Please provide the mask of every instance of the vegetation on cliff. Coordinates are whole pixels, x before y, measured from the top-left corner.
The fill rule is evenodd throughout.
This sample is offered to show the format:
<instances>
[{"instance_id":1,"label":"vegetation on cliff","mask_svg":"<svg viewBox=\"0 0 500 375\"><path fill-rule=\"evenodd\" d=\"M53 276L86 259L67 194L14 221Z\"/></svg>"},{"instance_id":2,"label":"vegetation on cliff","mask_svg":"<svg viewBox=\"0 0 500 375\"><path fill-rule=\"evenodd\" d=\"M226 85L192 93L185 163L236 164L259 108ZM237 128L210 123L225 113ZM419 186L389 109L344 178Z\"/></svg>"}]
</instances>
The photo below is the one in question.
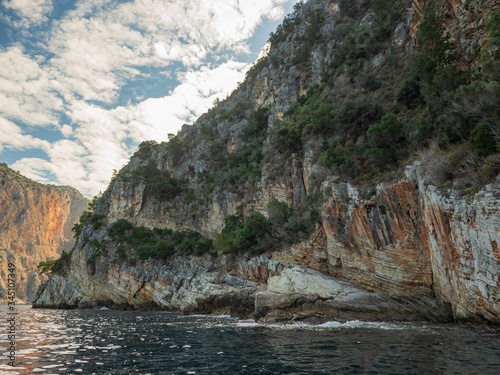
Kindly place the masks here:
<instances>
[{"instance_id":1,"label":"vegetation on cliff","mask_svg":"<svg viewBox=\"0 0 500 375\"><path fill-rule=\"evenodd\" d=\"M118 244L117 251L118 258L123 260L128 258L130 263L135 263L135 258L134 254L126 255L135 249L135 253L140 260L146 260L149 258L166 259L174 255L200 255L209 252L213 249L213 244L211 239L204 238L200 233L192 230L180 231L176 231L167 228L161 229L157 228L149 229L142 226L138 227L134 227L131 223L124 219L120 219L111 225L108 233L112 240Z\"/></svg>"},{"instance_id":2,"label":"vegetation on cliff","mask_svg":"<svg viewBox=\"0 0 500 375\"><path fill-rule=\"evenodd\" d=\"M265 217L262 213L255 211L251 213L244 219L241 211L235 215L230 215L225 218L225 225L221 232L213 232L215 248L223 254L235 252L244 252L251 256L259 254L271 249L276 249L287 244L294 243L306 238L314 229L320 219L317 211L313 210L302 216L297 214L293 206L274 198L267 204L269 218Z\"/></svg>"},{"instance_id":3,"label":"vegetation on cliff","mask_svg":"<svg viewBox=\"0 0 500 375\"><path fill-rule=\"evenodd\" d=\"M46 185L34 181L9 168L7 164L0 162L0 264L12 263L16 265L16 296L25 303L29 303L34 296L38 286L47 279L46 275L40 274L37 267L40 263L45 264L45 271L60 266L54 259L70 250L74 242L71 233L71 227L86 206L88 201L76 189L65 186ZM4 270L0 270L0 300L6 296L7 274Z\"/></svg>"},{"instance_id":4,"label":"vegetation on cliff","mask_svg":"<svg viewBox=\"0 0 500 375\"><path fill-rule=\"evenodd\" d=\"M249 70L246 81L226 100L217 102L213 109L199 119L188 137L181 133L164 144L148 141L142 143L134 156L141 163L132 169L126 168L115 175L108 191L117 179L130 186L146 185L145 194L163 204L169 204L172 209L190 212L193 227L207 211L209 203L222 194L235 194L242 199L242 207L267 179L276 182L289 180L292 169L302 168L306 155L316 168L310 180L309 195L289 207L298 213L284 219L273 216L275 200L268 205L266 215L250 210L227 216L222 231L212 233L215 248L222 253L244 250L253 254L304 238L317 218L321 203L320 184L331 175L366 187L368 198L375 183L399 176L404 166L419 158L427 164L427 181L441 187L454 188L464 193L473 193L497 176L500 169L500 132L499 128L500 88L496 67L499 63L498 42L500 31L498 12L490 16L486 27L490 36L482 52L464 65L461 47L446 34L439 12L440 1L428 2L421 18L414 44L406 37L408 53L397 39L397 29L406 27L404 17L409 1L372 0L368 1L340 1L340 14L333 29L324 8L315 9L314 2L296 4L293 11L270 37L271 51ZM241 93L246 91L265 74L278 73L277 79L293 72L302 76L301 83L314 82L278 120L270 118L271 108L243 101ZM149 233L141 244L121 238L121 242L136 245L139 259L185 253L167 233L164 239L158 231ZM87 221L99 229L102 217L89 214L74 228L77 236ZM191 253L206 253L213 246L206 244ZM199 235L186 232L185 237L190 241ZM166 161L170 170L161 166L164 162L159 157ZM194 160L204 166L195 168Z\"/></svg>"},{"instance_id":5,"label":"vegetation on cliff","mask_svg":"<svg viewBox=\"0 0 500 375\"><path fill-rule=\"evenodd\" d=\"M453 183L461 192L474 192L497 176L500 169L500 104L498 74L491 66L498 66L498 12L493 14L487 24L490 32L490 41L482 53L483 64L479 69L472 65L464 67L458 47L450 42L433 3L427 5L419 30L416 49L411 55L388 54L382 64L371 71L362 67L368 65L373 57L391 46L391 34L386 30L393 30L401 18L401 8L392 2L371 1L374 21L370 30L364 22L347 22L333 32L337 40L332 49L330 63L326 66L322 82L309 89L285 115L283 119L271 132L271 143L276 153L265 155L281 174L290 169L293 157L300 160L300 154L316 146L316 162L336 174L358 184L370 184L394 175L394 171L405 165L430 146L434 154L429 163L429 178L439 186L449 186ZM309 39L311 30L321 28L314 21L318 19L311 15L307 32L295 39L300 48L313 49L311 42L324 43L325 39ZM359 7L355 2L341 3L348 16L354 18L364 15L370 2L363 2ZM336 87L335 82L345 75L350 78L349 87ZM300 64L300 70L308 74L310 64ZM270 40L275 42L282 39L273 33ZM407 77L402 80L395 75L398 71ZM307 53L301 61L312 60ZM389 70L396 72L388 77ZM294 24L288 20L285 25Z\"/></svg>"},{"instance_id":6,"label":"vegetation on cliff","mask_svg":"<svg viewBox=\"0 0 500 375\"><path fill-rule=\"evenodd\" d=\"M56 259L57 260L42 261L38 264L37 269L38 267L40 273L50 275L54 273L58 273L63 274L68 270L70 259L71 261L71 255L64 251L61 254L60 258Z\"/></svg>"},{"instance_id":7,"label":"vegetation on cliff","mask_svg":"<svg viewBox=\"0 0 500 375\"><path fill-rule=\"evenodd\" d=\"M309 293L313 281L299 277L300 292L282 277L290 267L314 269L325 278L332 277L353 283L363 289L380 292L403 309L437 319L481 317L497 323L500 310L494 296L498 294L498 182L492 184L500 172L499 123L500 94L499 85L500 10L495 2L487 0L489 15L483 19L456 0L414 1L362 0L312 1L297 4L292 13L270 37L271 50L248 71L246 79L227 99L215 101L214 107L165 143L143 142L128 164L114 175L109 187L74 229L79 239L74 260L76 277L67 277L72 305L80 303L72 298L87 293L69 285L88 279L88 290L105 289L99 297L138 306L151 302L174 309L187 307L176 298L186 301L188 311L211 311L228 303L237 310L247 302L258 317L267 315L266 301L278 311L285 306L295 317L301 303L315 304L323 314L324 301L316 291ZM268 284L268 289L253 298L246 287L256 282ZM59 293L55 282L43 298L49 302ZM478 0L471 1L476 8L484 9ZM463 24L471 26L462 34ZM281 286L284 292L274 293ZM267 256L252 257L267 252Z\"/></svg>"}]
</instances>

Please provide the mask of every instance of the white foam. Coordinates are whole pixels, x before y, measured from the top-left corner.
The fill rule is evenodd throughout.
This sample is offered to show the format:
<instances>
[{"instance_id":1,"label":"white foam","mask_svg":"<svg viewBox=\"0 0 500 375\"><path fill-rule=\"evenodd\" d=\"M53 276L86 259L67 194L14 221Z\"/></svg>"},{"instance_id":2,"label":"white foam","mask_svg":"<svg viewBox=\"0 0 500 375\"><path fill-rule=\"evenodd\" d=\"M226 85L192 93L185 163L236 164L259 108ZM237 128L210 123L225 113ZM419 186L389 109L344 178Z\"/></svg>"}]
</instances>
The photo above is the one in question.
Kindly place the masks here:
<instances>
[{"instance_id":1,"label":"white foam","mask_svg":"<svg viewBox=\"0 0 500 375\"><path fill-rule=\"evenodd\" d=\"M239 327L258 327L263 325L256 322L253 320L240 320L242 321L237 321L236 324Z\"/></svg>"},{"instance_id":2,"label":"white foam","mask_svg":"<svg viewBox=\"0 0 500 375\"><path fill-rule=\"evenodd\" d=\"M400 324L395 323L379 322L374 322L354 320L354 321L339 322L335 321L330 321L320 325L316 326L322 328L368 328L372 329L393 330L405 329L409 328Z\"/></svg>"},{"instance_id":3,"label":"white foam","mask_svg":"<svg viewBox=\"0 0 500 375\"><path fill-rule=\"evenodd\" d=\"M266 323L258 323L253 320L242 320L235 323L237 327L251 328L258 327L287 330L304 329L346 329L359 328L372 329L393 330L408 329L409 327L401 324L382 322L369 322L356 320L344 322L330 321L319 325L299 322L288 324L278 324L274 323L270 324Z\"/></svg>"}]
</instances>

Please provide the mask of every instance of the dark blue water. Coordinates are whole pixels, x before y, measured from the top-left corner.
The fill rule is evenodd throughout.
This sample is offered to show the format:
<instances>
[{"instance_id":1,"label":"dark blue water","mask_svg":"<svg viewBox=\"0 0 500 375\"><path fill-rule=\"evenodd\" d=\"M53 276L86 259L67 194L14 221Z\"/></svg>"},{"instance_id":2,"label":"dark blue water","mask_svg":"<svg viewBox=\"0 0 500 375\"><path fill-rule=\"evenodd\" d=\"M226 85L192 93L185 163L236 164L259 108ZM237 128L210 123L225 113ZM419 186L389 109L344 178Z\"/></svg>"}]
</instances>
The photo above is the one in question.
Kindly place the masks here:
<instances>
[{"instance_id":1,"label":"dark blue water","mask_svg":"<svg viewBox=\"0 0 500 375\"><path fill-rule=\"evenodd\" d=\"M265 326L226 317L184 316L163 312L80 310L46 310L32 309L28 306L18 306L16 368L7 366L7 307L0 306L1 345L0 374L500 374L500 334L466 326L419 323L375 323L349 322L344 324L333 322L320 326L293 325L289 326Z\"/></svg>"}]
</instances>

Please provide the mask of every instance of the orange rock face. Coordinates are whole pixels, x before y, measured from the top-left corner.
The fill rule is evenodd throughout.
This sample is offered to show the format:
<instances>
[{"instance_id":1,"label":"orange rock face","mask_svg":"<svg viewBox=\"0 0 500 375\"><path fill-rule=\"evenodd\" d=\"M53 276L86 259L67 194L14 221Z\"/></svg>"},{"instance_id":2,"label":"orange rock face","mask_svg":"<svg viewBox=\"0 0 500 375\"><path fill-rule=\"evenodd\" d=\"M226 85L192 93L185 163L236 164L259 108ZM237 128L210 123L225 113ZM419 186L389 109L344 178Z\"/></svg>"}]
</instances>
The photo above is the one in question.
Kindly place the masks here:
<instances>
[{"instance_id":1,"label":"orange rock face","mask_svg":"<svg viewBox=\"0 0 500 375\"><path fill-rule=\"evenodd\" d=\"M448 317L458 320L481 319L496 323L500 323L500 254L498 249L499 229L499 186L498 182L487 187L473 197L467 199L453 196L447 198L431 186L427 187L409 179L389 186L379 185L376 195L370 199L359 199L358 191L347 184L333 184L331 197L324 207L323 224L309 240L274 254L273 259L287 264L299 264L351 283L365 290L391 296L395 300L410 304L411 308L427 317Z\"/></svg>"},{"instance_id":2,"label":"orange rock face","mask_svg":"<svg viewBox=\"0 0 500 375\"><path fill-rule=\"evenodd\" d=\"M273 196L300 209L317 194L322 222L308 239L283 249L269 249L268 254L248 259L230 254L220 258L175 258L164 264L151 260L133 265L123 262L113 263L113 246L109 250L109 256L100 256L93 274L86 262L95 250L83 239L72 256L70 271L65 276L54 275L37 298L38 306L110 306L140 308L150 303L165 309L200 312L241 301L247 307L282 310L292 314L324 314L337 303L324 304L323 281L335 288L339 280L326 282L328 277L348 282L365 292L377 295L373 307L390 318L394 312L404 316L457 320L489 321L500 325L500 178L472 196L459 196L457 192L426 185L425 170L416 162L407 168L406 178L377 186L370 196L361 197L361 191L347 183L334 183L340 179L321 162L322 141L312 141L304 145L303 152L283 160L270 148L265 147L261 179L241 196L231 189L214 194L192 213L182 201L161 202L148 197L146 184L119 179L104 196L106 220L108 225L120 219L128 219L133 225L151 228L194 229L208 235L223 228L225 216L236 213L243 203L245 216L254 210L267 214L267 204ZM307 26L307 17L306 24L296 28L297 33L271 47L271 55L279 60L248 80L235 92L234 101L249 103L252 109L270 106L269 129L277 125L284 115L314 83L321 83L322 62L330 64L319 48L312 53L311 80L291 63L296 55L298 32ZM480 61L478 54L487 37L485 26L487 14L500 8L499 0L440 0L433 2L460 53L460 63L474 68ZM393 31L396 54L414 51L418 27L429 1L416 0L410 2L403 21ZM194 148L186 153L184 167L176 168L165 147L151 154L149 161L181 177L190 177L182 171L189 164L200 172L211 169L211 162L204 159L210 143L199 137L203 141L190 143ZM323 9L328 25L321 30L325 35L334 31L342 15L341 1L310 1L305 13ZM230 135L227 150L232 151L237 142L241 124L223 121L214 126L221 138ZM90 241L108 241L105 227L95 230L89 225L83 230ZM350 98L351 79L344 74L335 79L335 90L346 90L345 98ZM184 125L178 139L196 138L199 128ZM382 64L386 52L381 52L367 64L366 73ZM125 176L146 161L133 158L124 171ZM212 116L201 117L199 123L212 124ZM195 188L202 195L205 187L201 181ZM363 23L369 28L371 15L366 14ZM332 49L339 41L329 38ZM298 307L307 304L302 312Z\"/></svg>"},{"instance_id":3,"label":"orange rock face","mask_svg":"<svg viewBox=\"0 0 500 375\"><path fill-rule=\"evenodd\" d=\"M344 279L355 279L360 286L380 291L396 293L403 289L405 293L409 292L428 295L432 281L431 268L428 249L419 241L420 235L416 186L410 182L404 182L383 189L373 200L349 206L340 190L326 206L325 228L328 239L328 251L329 263L334 265L330 272Z\"/></svg>"},{"instance_id":4,"label":"orange rock face","mask_svg":"<svg viewBox=\"0 0 500 375\"><path fill-rule=\"evenodd\" d=\"M17 278L16 283L17 295L20 301L29 303L34 296L37 288L46 277L38 274L37 264L42 261L57 259L63 250L69 251L74 243L72 227L77 221L82 212L88 207L87 200L74 189L67 187L61 187L42 185L25 178L9 169L4 165L0 165L0 257L2 264L13 263L16 267ZM0 301L5 301L5 291L7 283L6 266L0 270Z\"/></svg>"}]
</instances>

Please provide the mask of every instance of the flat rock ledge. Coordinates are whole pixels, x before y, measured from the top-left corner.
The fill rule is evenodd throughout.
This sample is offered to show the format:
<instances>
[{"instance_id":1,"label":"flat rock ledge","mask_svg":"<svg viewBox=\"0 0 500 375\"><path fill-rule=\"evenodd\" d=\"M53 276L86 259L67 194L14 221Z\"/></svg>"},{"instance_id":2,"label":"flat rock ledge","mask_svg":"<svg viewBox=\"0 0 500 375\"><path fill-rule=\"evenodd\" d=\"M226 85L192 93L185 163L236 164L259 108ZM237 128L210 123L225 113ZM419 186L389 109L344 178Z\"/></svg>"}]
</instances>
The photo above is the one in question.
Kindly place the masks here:
<instances>
[{"instance_id":1,"label":"flat rock ledge","mask_svg":"<svg viewBox=\"0 0 500 375\"><path fill-rule=\"evenodd\" d=\"M177 311L184 314L205 313L225 314L246 319L252 318L259 322L280 322L305 321L319 323L330 320L342 321L355 319L366 320L415 320L429 317L404 303L396 301L387 296L364 291L350 284L325 275L318 271L301 266L282 269L279 275L268 277L267 284L260 284L229 275L222 279L200 275L191 280L191 288L180 288L174 299L186 302L174 306L162 298L132 303L126 302L131 300L118 295L108 283L109 290L105 294L100 293L100 299L91 299L85 292L65 278L54 275L46 286L40 289L36 299L33 303L33 308L95 308L104 307L122 310L160 310ZM156 290L152 293L159 297L165 294L165 290ZM194 288L202 282L203 288ZM438 318L439 321L447 318Z\"/></svg>"}]
</instances>

